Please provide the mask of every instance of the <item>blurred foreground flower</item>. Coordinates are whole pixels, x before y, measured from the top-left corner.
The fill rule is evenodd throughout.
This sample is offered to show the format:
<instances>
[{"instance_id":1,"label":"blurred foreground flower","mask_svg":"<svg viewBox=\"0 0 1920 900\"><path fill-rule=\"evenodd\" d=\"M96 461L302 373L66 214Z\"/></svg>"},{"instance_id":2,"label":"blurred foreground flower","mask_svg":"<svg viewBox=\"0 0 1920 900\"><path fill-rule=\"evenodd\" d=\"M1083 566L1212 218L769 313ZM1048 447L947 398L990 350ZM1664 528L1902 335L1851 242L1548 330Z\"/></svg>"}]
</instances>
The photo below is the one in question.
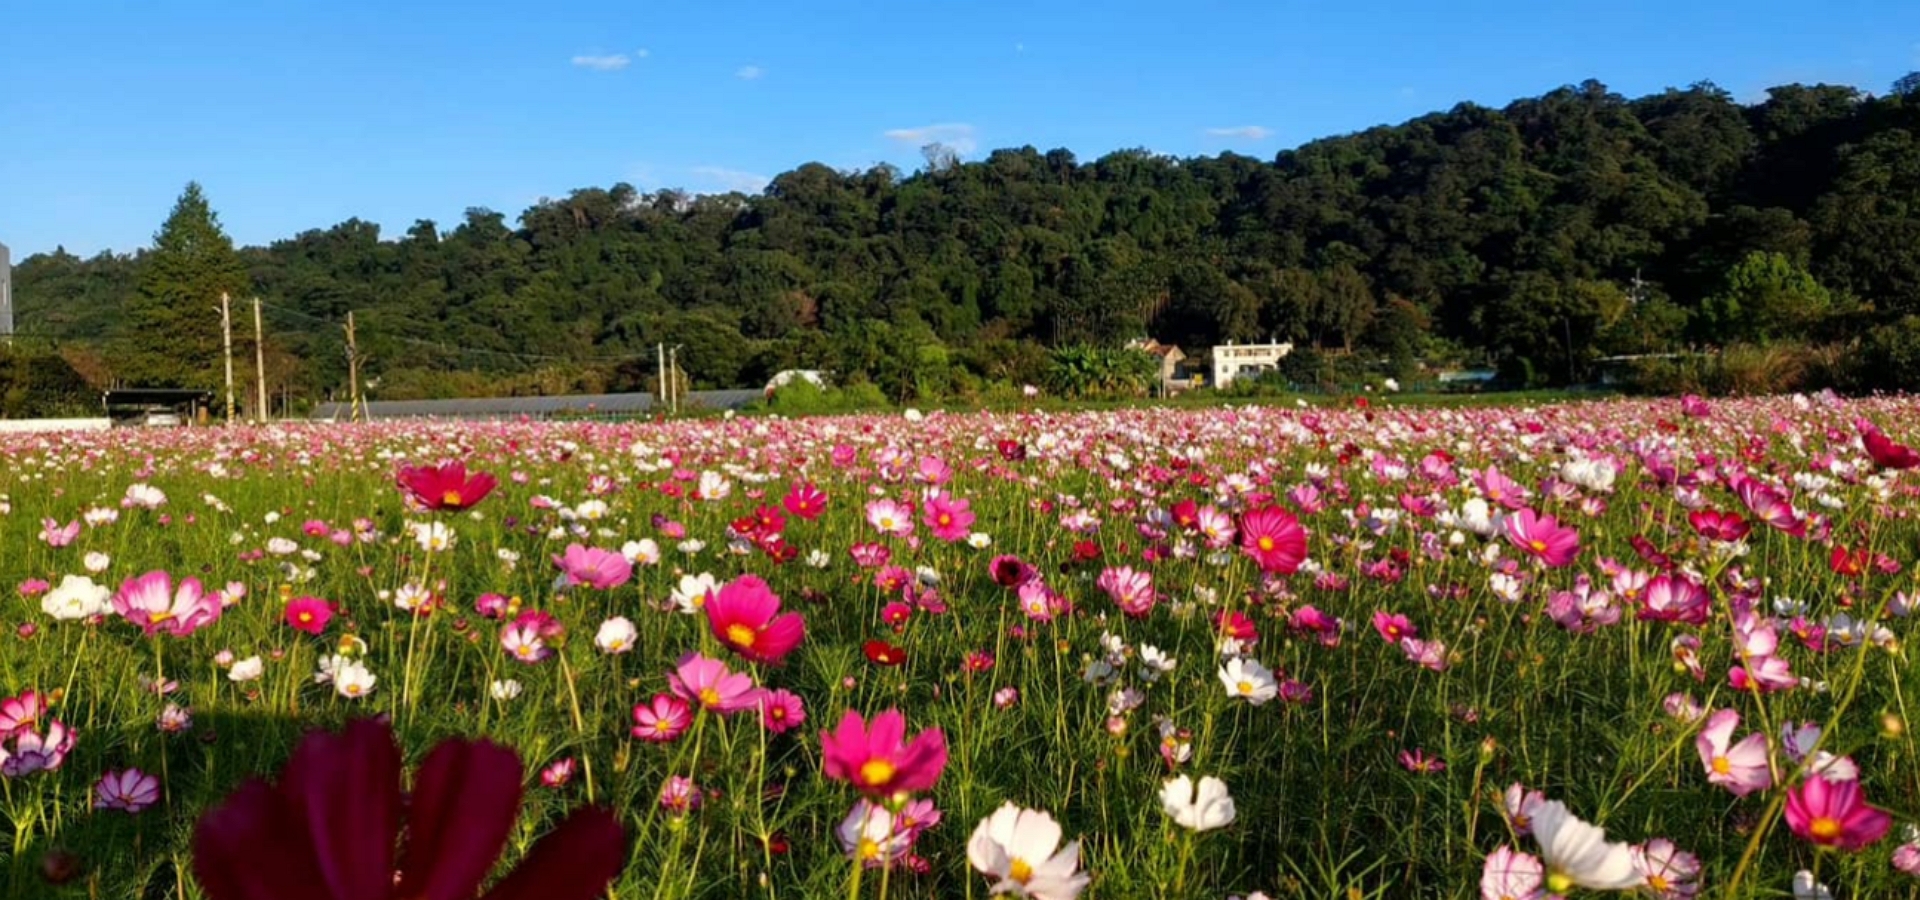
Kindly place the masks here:
<instances>
[{"instance_id":1,"label":"blurred foreground flower","mask_svg":"<svg viewBox=\"0 0 1920 900\"><path fill-rule=\"evenodd\" d=\"M512 750L482 741L451 739L437 745L418 768L408 802L403 803L400 752L388 723L362 718L349 723L343 732L315 732L304 739L273 784L254 778L200 818L194 837L194 875L210 900L303 900L474 897L506 844L521 802L522 762ZM602 894L626 861L625 836L611 812L591 807L574 813L530 849L519 866L484 895L485 900L589 900ZM405 854L395 851L404 828Z\"/></svg>"},{"instance_id":2,"label":"blurred foreground flower","mask_svg":"<svg viewBox=\"0 0 1920 900\"><path fill-rule=\"evenodd\" d=\"M399 469L396 480L409 499L425 510L463 510L478 504L498 486L498 479L489 473L477 472L469 475L463 462L455 461L438 466L422 467L405 466Z\"/></svg>"}]
</instances>

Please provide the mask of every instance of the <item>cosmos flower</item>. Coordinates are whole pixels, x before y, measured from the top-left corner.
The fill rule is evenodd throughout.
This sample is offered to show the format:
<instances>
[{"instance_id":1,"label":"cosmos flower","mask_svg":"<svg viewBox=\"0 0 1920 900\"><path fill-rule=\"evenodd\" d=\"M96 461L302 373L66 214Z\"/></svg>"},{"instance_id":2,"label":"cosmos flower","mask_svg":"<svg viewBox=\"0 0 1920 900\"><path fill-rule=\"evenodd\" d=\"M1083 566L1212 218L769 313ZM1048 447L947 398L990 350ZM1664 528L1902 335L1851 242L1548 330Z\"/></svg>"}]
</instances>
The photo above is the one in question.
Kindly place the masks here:
<instances>
[{"instance_id":1,"label":"cosmos flower","mask_svg":"<svg viewBox=\"0 0 1920 900\"><path fill-rule=\"evenodd\" d=\"M1234 802L1223 782L1212 776L1203 776L1197 785L1185 774L1164 782L1159 795L1162 808L1177 824L1194 831L1205 831L1225 827L1236 819L1236 811Z\"/></svg>"},{"instance_id":2,"label":"cosmos flower","mask_svg":"<svg viewBox=\"0 0 1920 900\"><path fill-rule=\"evenodd\" d=\"M304 738L274 782L252 779L199 819L193 838L193 873L209 900L304 900L475 897L512 835L521 800L523 769L515 752L485 741L446 739L425 756L403 800L401 754L388 723L357 718L339 732L315 732ZM517 866L486 894L486 900L588 900L600 896L626 862L625 836L616 818L604 809L579 809L533 845Z\"/></svg>"},{"instance_id":3,"label":"cosmos flower","mask_svg":"<svg viewBox=\"0 0 1920 900\"><path fill-rule=\"evenodd\" d=\"M1034 900L1074 900L1091 881L1091 875L1079 871L1079 841L1060 847L1063 830L1050 814L1043 811L1024 809L1008 801L977 825L967 844L968 859L973 868L994 881L989 888L990 895L1009 894Z\"/></svg>"},{"instance_id":4,"label":"cosmos flower","mask_svg":"<svg viewBox=\"0 0 1920 900\"><path fill-rule=\"evenodd\" d=\"M710 629L716 639L733 652L753 662L779 663L801 643L805 635L805 622L801 614L794 612L780 613L781 601L760 577L744 574L720 589L703 605Z\"/></svg>"},{"instance_id":5,"label":"cosmos flower","mask_svg":"<svg viewBox=\"0 0 1920 900\"><path fill-rule=\"evenodd\" d=\"M875 716L870 725L858 712L848 710L832 733L821 732L823 771L828 778L846 781L863 793L875 798L930 789L944 770L948 757L945 735L940 728L925 729L910 741L905 740L905 718L899 711L890 709Z\"/></svg>"},{"instance_id":6,"label":"cosmos flower","mask_svg":"<svg viewBox=\"0 0 1920 900\"><path fill-rule=\"evenodd\" d=\"M497 477L485 472L468 473L464 462L453 461L436 466L400 466L395 480L408 499L420 509L456 511L471 508L486 498L498 485Z\"/></svg>"}]
</instances>

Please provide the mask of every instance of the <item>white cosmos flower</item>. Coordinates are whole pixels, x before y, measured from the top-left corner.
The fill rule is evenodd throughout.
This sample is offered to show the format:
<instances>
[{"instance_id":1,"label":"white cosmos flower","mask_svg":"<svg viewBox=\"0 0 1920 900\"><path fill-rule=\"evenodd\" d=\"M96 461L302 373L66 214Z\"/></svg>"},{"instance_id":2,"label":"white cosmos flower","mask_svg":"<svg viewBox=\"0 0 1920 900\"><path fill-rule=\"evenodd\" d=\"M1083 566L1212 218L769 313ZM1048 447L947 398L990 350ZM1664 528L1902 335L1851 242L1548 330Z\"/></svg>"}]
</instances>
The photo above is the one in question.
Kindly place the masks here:
<instances>
[{"instance_id":1,"label":"white cosmos flower","mask_svg":"<svg viewBox=\"0 0 1920 900\"><path fill-rule=\"evenodd\" d=\"M89 577L77 575L66 575L60 584L41 598L41 605L44 612L57 620L76 620L104 614L109 608L109 599L112 592L105 586L96 585Z\"/></svg>"},{"instance_id":2,"label":"white cosmos flower","mask_svg":"<svg viewBox=\"0 0 1920 900\"><path fill-rule=\"evenodd\" d=\"M497 701L505 702L518 697L522 690L522 686L516 679L494 680L490 685L490 694Z\"/></svg>"},{"instance_id":3,"label":"white cosmos flower","mask_svg":"<svg viewBox=\"0 0 1920 900\"><path fill-rule=\"evenodd\" d=\"M97 551L93 551L86 554L83 558L83 566L91 573L101 573L111 564L111 558L108 554Z\"/></svg>"},{"instance_id":4,"label":"white cosmos flower","mask_svg":"<svg viewBox=\"0 0 1920 900\"><path fill-rule=\"evenodd\" d=\"M1272 672L1256 661L1241 656L1228 661L1218 672L1218 677L1225 687L1229 696L1245 699L1254 705L1261 705L1277 696L1278 686Z\"/></svg>"},{"instance_id":5,"label":"white cosmos flower","mask_svg":"<svg viewBox=\"0 0 1920 900\"><path fill-rule=\"evenodd\" d=\"M228 678L235 683L242 683L252 681L261 677L264 671L264 664L260 656L256 655L233 663L228 672Z\"/></svg>"},{"instance_id":6,"label":"white cosmos flower","mask_svg":"<svg viewBox=\"0 0 1920 900\"><path fill-rule=\"evenodd\" d=\"M631 563L638 565L653 565L659 562L661 552L657 543L649 538L636 541L628 541L622 545L621 554Z\"/></svg>"},{"instance_id":7,"label":"white cosmos flower","mask_svg":"<svg viewBox=\"0 0 1920 900\"><path fill-rule=\"evenodd\" d=\"M683 575L670 597L681 613L696 614L701 611L709 595L718 591L718 583L714 576L709 573L701 573L697 575Z\"/></svg>"},{"instance_id":8,"label":"white cosmos flower","mask_svg":"<svg viewBox=\"0 0 1920 900\"><path fill-rule=\"evenodd\" d=\"M1163 809L1177 824L1195 831L1205 831L1223 827L1233 822L1236 815L1234 803L1225 784L1213 776L1203 776L1197 785L1185 774L1164 783L1159 795Z\"/></svg>"},{"instance_id":9,"label":"white cosmos flower","mask_svg":"<svg viewBox=\"0 0 1920 900\"><path fill-rule=\"evenodd\" d=\"M1545 801L1537 806L1532 813L1532 832L1540 846L1542 859L1548 871L1547 886L1554 893L1564 894L1575 886L1598 890L1623 890L1641 883L1632 865L1631 848L1626 844L1608 841L1603 829L1574 817L1560 801Z\"/></svg>"},{"instance_id":10,"label":"white cosmos flower","mask_svg":"<svg viewBox=\"0 0 1920 900\"><path fill-rule=\"evenodd\" d=\"M599 626L595 639L596 646L605 653L614 654L627 652L633 648L637 635L637 629L631 621L624 617L616 616L605 621Z\"/></svg>"},{"instance_id":11,"label":"white cosmos flower","mask_svg":"<svg viewBox=\"0 0 1920 900\"><path fill-rule=\"evenodd\" d=\"M1079 871L1079 842L1075 841L1059 848L1062 832L1060 825L1045 811L1022 809L1009 801L978 824L968 841L968 858L975 869L995 880L989 891L995 895L1008 893L1037 900L1073 900L1090 883L1090 875Z\"/></svg>"},{"instance_id":12,"label":"white cosmos flower","mask_svg":"<svg viewBox=\"0 0 1920 900\"><path fill-rule=\"evenodd\" d=\"M1817 882L1811 872L1806 870L1796 872L1792 882L1792 888L1794 900L1833 900L1833 895L1825 885Z\"/></svg>"},{"instance_id":13,"label":"white cosmos flower","mask_svg":"<svg viewBox=\"0 0 1920 900\"><path fill-rule=\"evenodd\" d=\"M332 673L332 678L336 691L340 696L352 699L357 699L371 694L377 682L376 676L365 666L358 662L348 662L338 666Z\"/></svg>"}]
</instances>

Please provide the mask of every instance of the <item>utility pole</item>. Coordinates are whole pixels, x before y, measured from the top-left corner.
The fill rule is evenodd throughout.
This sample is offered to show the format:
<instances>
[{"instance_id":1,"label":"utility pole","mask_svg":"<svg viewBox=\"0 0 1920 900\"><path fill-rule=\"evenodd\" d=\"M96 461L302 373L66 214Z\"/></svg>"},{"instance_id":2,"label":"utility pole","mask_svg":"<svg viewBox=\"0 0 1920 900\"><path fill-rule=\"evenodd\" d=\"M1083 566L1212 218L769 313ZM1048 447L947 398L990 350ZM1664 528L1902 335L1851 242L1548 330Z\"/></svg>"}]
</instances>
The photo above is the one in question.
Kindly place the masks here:
<instances>
[{"instance_id":1,"label":"utility pole","mask_svg":"<svg viewBox=\"0 0 1920 900\"><path fill-rule=\"evenodd\" d=\"M268 419L268 398L264 367L263 334L260 299L256 296L253 300L253 312L255 332L257 394L258 404L256 418L258 422L265 423Z\"/></svg>"},{"instance_id":2,"label":"utility pole","mask_svg":"<svg viewBox=\"0 0 1920 900\"><path fill-rule=\"evenodd\" d=\"M350 421L356 422L360 420L361 405L359 383L359 359L357 348L353 312L349 310L345 326L346 346L350 380Z\"/></svg>"},{"instance_id":3,"label":"utility pole","mask_svg":"<svg viewBox=\"0 0 1920 900\"><path fill-rule=\"evenodd\" d=\"M671 412L677 416L678 408L680 371L677 364L677 352L681 346L677 345L668 351L669 357L669 376L672 384L670 397L671 401Z\"/></svg>"},{"instance_id":4,"label":"utility pole","mask_svg":"<svg viewBox=\"0 0 1920 900\"><path fill-rule=\"evenodd\" d=\"M229 426L233 424L235 412L235 402L233 382L232 333L229 295L223 291L221 298L221 308L223 339L223 352L225 371L226 405L226 421Z\"/></svg>"},{"instance_id":5,"label":"utility pole","mask_svg":"<svg viewBox=\"0 0 1920 900\"><path fill-rule=\"evenodd\" d=\"M665 402L667 385L666 357L664 343L656 343L657 376L655 398L656 404L661 404Z\"/></svg>"}]
</instances>

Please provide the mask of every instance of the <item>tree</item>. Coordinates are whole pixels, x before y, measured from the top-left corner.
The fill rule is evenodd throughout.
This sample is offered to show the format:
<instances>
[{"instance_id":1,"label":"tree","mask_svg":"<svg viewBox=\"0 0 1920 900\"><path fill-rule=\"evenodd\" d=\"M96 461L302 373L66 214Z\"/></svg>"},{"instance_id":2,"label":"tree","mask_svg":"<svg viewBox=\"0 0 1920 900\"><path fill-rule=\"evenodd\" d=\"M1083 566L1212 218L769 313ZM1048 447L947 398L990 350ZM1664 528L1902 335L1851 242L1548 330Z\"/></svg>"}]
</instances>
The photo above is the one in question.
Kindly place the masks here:
<instances>
[{"instance_id":1,"label":"tree","mask_svg":"<svg viewBox=\"0 0 1920 900\"><path fill-rule=\"evenodd\" d=\"M1703 310L1712 336L1723 339L1743 339L1763 343L1783 338L1803 337L1833 310L1834 302L1830 293L1812 275L1780 253L1753 252L1728 271L1722 289L1706 301Z\"/></svg>"},{"instance_id":2,"label":"tree","mask_svg":"<svg viewBox=\"0 0 1920 900\"><path fill-rule=\"evenodd\" d=\"M1920 71L1914 71L1907 74L1893 82L1890 93L1894 96L1908 98L1920 96Z\"/></svg>"},{"instance_id":3,"label":"tree","mask_svg":"<svg viewBox=\"0 0 1920 900\"><path fill-rule=\"evenodd\" d=\"M121 358L115 365L116 377L128 385L214 388L220 384L222 337L219 311L222 294L237 302L248 295L251 282L230 238L224 233L199 184L190 181L155 238L154 250L145 258L137 293L126 306L127 329Z\"/></svg>"}]
</instances>

